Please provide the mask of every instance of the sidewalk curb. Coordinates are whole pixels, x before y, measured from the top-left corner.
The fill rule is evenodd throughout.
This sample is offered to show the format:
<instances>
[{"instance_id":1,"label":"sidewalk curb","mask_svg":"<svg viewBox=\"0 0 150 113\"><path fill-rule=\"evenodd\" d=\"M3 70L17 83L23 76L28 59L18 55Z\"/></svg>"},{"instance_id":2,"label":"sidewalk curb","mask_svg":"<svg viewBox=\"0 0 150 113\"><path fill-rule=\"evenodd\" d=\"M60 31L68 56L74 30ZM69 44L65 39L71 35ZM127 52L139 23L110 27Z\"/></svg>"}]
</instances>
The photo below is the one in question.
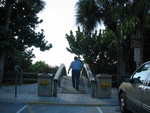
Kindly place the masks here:
<instances>
[{"instance_id":1,"label":"sidewalk curb","mask_svg":"<svg viewBox=\"0 0 150 113\"><path fill-rule=\"evenodd\" d=\"M48 105L52 105L65 106L118 106L118 104L110 103L112 104L108 104L94 103L73 103L59 102L44 102L40 101L34 102L36 101L31 101L27 103L29 104L33 104L38 105L43 104Z\"/></svg>"}]
</instances>

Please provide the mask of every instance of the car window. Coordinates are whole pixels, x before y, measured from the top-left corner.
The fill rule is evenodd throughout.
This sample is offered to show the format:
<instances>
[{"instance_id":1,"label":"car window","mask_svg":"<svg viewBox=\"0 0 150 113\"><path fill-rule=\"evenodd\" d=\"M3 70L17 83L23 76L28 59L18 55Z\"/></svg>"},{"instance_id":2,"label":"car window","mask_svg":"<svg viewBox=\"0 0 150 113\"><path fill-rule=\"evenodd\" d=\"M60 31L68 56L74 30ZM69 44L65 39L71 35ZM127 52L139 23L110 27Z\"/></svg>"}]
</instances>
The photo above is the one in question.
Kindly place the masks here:
<instances>
[{"instance_id":1,"label":"car window","mask_svg":"<svg viewBox=\"0 0 150 113\"><path fill-rule=\"evenodd\" d=\"M150 64L146 64L142 66L134 73L133 78L134 82L136 83L140 83L144 84L144 83L147 78L150 71Z\"/></svg>"}]
</instances>

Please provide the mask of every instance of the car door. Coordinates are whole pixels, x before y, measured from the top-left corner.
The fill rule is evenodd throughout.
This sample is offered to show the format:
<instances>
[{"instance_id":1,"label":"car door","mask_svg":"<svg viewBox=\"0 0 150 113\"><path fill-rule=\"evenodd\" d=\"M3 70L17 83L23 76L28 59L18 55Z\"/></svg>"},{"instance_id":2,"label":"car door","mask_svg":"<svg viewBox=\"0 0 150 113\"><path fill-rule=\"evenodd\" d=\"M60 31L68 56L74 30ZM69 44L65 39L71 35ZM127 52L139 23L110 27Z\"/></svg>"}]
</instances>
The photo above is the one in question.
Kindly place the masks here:
<instances>
[{"instance_id":1,"label":"car door","mask_svg":"<svg viewBox=\"0 0 150 113\"><path fill-rule=\"evenodd\" d=\"M133 112L138 113L142 113L142 100L145 84L146 78L147 80L148 73L148 69L150 66L150 64L144 64L138 69L137 69L131 77L130 84L131 82L130 89L127 93L127 104L128 106Z\"/></svg>"},{"instance_id":2,"label":"car door","mask_svg":"<svg viewBox=\"0 0 150 113\"><path fill-rule=\"evenodd\" d=\"M149 70L149 76L146 82L146 84L144 88L143 96L142 109L142 113L150 113L150 68Z\"/></svg>"}]
</instances>

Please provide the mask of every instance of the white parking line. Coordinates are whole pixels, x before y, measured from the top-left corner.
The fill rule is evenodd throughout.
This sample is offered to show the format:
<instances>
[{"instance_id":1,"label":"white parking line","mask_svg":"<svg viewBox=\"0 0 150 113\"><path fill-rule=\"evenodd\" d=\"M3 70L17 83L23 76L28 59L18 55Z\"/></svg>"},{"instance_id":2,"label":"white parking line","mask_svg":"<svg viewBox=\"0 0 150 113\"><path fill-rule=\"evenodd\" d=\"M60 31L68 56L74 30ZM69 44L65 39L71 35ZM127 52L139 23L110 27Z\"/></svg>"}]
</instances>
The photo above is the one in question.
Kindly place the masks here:
<instances>
[{"instance_id":1,"label":"white parking line","mask_svg":"<svg viewBox=\"0 0 150 113\"><path fill-rule=\"evenodd\" d=\"M26 105L24 106L18 111L15 113L20 113L28 106Z\"/></svg>"},{"instance_id":2,"label":"white parking line","mask_svg":"<svg viewBox=\"0 0 150 113\"><path fill-rule=\"evenodd\" d=\"M103 111L98 107L96 107L99 112L99 113L103 113Z\"/></svg>"},{"instance_id":3,"label":"white parking line","mask_svg":"<svg viewBox=\"0 0 150 113\"><path fill-rule=\"evenodd\" d=\"M28 109L30 113L34 113L31 107L31 106L28 105Z\"/></svg>"}]
</instances>

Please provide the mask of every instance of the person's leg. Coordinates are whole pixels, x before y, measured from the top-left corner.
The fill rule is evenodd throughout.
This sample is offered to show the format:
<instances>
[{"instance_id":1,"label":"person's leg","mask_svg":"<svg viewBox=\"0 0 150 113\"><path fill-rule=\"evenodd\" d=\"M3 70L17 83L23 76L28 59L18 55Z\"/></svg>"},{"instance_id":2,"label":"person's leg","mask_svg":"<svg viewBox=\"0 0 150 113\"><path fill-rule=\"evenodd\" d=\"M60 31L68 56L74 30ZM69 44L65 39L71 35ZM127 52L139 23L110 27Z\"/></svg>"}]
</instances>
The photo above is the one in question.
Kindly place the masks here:
<instances>
[{"instance_id":1,"label":"person's leg","mask_svg":"<svg viewBox=\"0 0 150 113\"><path fill-rule=\"evenodd\" d=\"M80 75L80 71L77 70L76 73L76 89L78 90L79 89L79 85Z\"/></svg>"},{"instance_id":2,"label":"person's leg","mask_svg":"<svg viewBox=\"0 0 150 113\"><path fill-rule=\"evenodd\" d=\"M75 89L75 72L76 71L72 70L72 84Z\"/></svg>"}]
</instances>

